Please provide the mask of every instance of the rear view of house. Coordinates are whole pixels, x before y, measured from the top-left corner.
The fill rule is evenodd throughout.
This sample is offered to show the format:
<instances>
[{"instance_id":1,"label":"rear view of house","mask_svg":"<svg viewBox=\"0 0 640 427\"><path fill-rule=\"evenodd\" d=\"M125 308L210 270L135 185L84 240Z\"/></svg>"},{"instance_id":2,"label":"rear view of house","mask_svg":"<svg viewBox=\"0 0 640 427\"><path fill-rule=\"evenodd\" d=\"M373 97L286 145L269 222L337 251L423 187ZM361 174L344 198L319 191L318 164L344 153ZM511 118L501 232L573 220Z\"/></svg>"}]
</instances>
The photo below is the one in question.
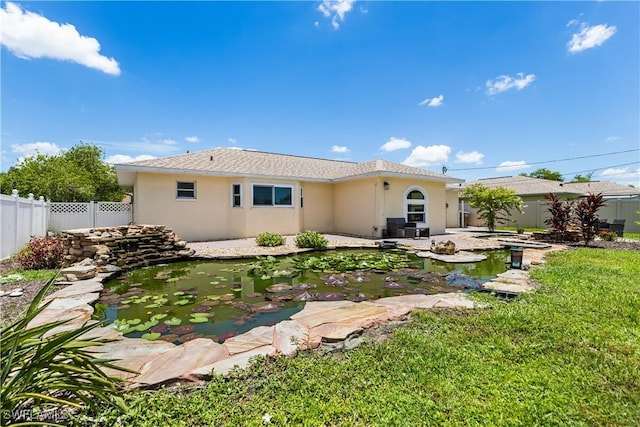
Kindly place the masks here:
<instances>
[{"instance_id":1,"label":"rear view of house","mask_svg":"<svg viewBox=\"0 0 640 427\"><path fill-rule=\"evenodd\" d=\"M163 158L114 165L120 185L133 188L134 222L164 224L171 227L182 237L191 241L214 240L252 237L266 230L288 235L308 230L373 238L382 237L388 218L403 218L419 227L429 227L431 234L444 234L448 209L456 209L454 205L449 208L446 199L446 184L459 183L463 180L422 169L382 160L359 163L226 148L219 148Z\"/></svg>"}]
</instances>

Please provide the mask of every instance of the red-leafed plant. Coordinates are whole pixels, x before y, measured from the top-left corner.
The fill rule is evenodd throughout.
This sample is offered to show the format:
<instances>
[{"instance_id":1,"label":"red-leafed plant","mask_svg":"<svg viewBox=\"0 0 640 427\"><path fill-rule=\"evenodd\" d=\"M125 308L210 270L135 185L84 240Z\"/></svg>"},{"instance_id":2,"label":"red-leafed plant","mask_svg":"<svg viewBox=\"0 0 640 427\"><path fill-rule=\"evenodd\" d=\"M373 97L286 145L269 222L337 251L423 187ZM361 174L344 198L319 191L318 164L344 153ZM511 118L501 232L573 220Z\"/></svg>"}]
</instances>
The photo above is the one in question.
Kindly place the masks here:
<instances>
[{"instance_id":1,"label":"red-leafed plant","mask_svg":"<svg viewBox=\"0 0 640 427\"><path fill-rule=\"evenodd\" d=\"M555 193L550 193L544 197L547 201L548 211L552 214L550 218L545 220L545 224L549 225L554 233L556 240L564 240L568 226L572 223L573 202L566 200L559 200Z\"/></svg>"},{"instance_id":2,"label":"red-leafed plant","mask_svg":"<svg viewBox=\"0 0 640 427\"><path fill-rule=\"evenodd\" d=\"M601 193L596 194L590 194L578 202L575 208L575 214L586 246L593 239L596 233L596 229L599 219L597 212L600 208L606 205L606 204Z\"/></svg>"},{"instance_id":3,"label":"red-leafed plant","mask_svg":"<svg viewBox=\"0 0 640 427\"><path fill-rule=\"evenodd\" d=\"M22 268L27 269L53 269L60 268L63 262L64 250L63 238L59 236L44 236L42 237L32 237L25 248L17 254L16 259Z\"/></svg>"}]
</instances>

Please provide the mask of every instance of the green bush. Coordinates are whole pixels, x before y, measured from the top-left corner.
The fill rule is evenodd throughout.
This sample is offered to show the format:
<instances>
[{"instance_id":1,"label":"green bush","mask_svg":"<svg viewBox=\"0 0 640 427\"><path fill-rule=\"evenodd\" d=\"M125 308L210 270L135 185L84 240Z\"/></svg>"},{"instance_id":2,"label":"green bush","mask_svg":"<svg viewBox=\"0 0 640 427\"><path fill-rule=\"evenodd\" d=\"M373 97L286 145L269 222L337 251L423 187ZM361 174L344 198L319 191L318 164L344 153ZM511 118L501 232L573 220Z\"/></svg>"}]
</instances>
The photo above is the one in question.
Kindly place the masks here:
<instances>
[{"instance_id":1,"label":"green bush","mask_svg":"<svg viewBox=\"0 0 640 427\"><path fill-rule=\"evenodd\" d=\"M90 347L100 346L107 340L96 338L84 338L83 335L101 325L101 322L87 323L77 329L65 330L57 333L53 330L70 322L68 318L32 327L27 327L45 308L49 303L40 305L45 295L55 283L55 276L43 288L37 295L25 313L12 323L4 324L0 327L0 369L2 424L12 424L18 422L27 422L21 425L35 425L35 420L31 419L32 414L40 414L48 409L59 408L63 411L69 408L83 409L88 407L96 412L107 404L122 412L126 407L120 396L122 392L122 381L117 378L107 376L100 368L110 368L129 372L133 371L112 365L109 360L101 359L91 352ZM41 425L61 425L50 423Z\"/></svg>"},{"instance_id":2,"label":"green bush","mask_svg":"<svg viewBox=\"0 0 640 427\"><path fill-rule=\"evenodd\" d=\"M326 249L328 241L323 235L316 231L303 231L305 232L298 233L295 238L295 243L297 247L302 248Z\"/></svg>"},{"instance_id":3,"label":"green bush","mask_svg":"<svg viewBox=\"0 0 640 427\"><path fill-rule=\"evenodd\" d=\"M62 266L64 251L63 237L55 236L32 237L25 248L16 255L16 260L23 269L57 269Z\"/></svg>"},{"instance_id":4,"label":"green bush","mask_svg":"<svg viewBox=\"0 0 640 427\"><path fill-rule=\"evenodd\" d=\"M256 237L256 241L257 245L262 246L272 247L279 246L285 244L285 238L281 235L277 233L271 232L263 232Z\"/></svg>"}]
</instances>

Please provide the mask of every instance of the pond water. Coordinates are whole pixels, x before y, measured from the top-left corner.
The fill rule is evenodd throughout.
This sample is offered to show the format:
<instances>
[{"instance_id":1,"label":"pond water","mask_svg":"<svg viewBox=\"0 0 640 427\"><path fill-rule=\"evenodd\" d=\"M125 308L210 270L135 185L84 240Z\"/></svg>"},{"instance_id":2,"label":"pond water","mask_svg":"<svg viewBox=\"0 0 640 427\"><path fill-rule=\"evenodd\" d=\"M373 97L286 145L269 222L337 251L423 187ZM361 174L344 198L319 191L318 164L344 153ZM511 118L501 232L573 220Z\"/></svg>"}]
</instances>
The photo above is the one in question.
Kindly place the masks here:
<instances>
[{"instance_id":1,"label":"pond water","mask_svg":"<svg viewBox=\"0 0 640 427\"><path fill-rule=\"evenodd\" d=\"M350 300L361 301L414 293L431 294L474 289L505 270L509 252L504 250L484 252L488 258L483 262L464 264L450 264L422 258L399 251L383 251L375 249L331 251L303 254L292 257L269 257L250 260L192 261L161 265L131 271L107 283L96 306L97 316L112 324L127 336L166 340L177 344L201 337L208 337L221 342L232 336L243 333L257 326L274 324L289 317L302 309L306 301Z\"/></svg>"}]
</instances>

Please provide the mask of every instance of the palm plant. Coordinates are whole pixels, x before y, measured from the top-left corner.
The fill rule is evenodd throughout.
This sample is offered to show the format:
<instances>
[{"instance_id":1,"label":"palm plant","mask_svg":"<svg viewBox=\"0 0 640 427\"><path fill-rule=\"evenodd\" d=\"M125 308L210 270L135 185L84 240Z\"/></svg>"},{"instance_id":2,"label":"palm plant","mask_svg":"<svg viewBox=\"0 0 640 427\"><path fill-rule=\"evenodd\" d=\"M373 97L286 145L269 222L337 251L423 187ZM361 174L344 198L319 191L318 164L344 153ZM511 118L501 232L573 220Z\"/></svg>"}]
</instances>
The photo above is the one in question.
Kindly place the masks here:
<instances>
[{"instance_id":1,"label":"palm plant","mask_svg":"<svg viewBox=\"0 0 640 427\"><path fill-rule=\"evenodd\" d=\"M580 200L576 206L575 211L583 238L585 242L586 247L596 234L596 226L599 220L597 213L597 211L602 207L607 205L601 193L597 194L589 194L584 198Z\"/></svg>"},{"instance_id":2,"label":"palm plant","mask_svg":"<svg viewBox=\"0 0 640 427\"><path fill-rule=\"evenodd\" d=\"M564 240L568 226L571 224L572 220L571 216L573 208L573 203L570 201L563 201L557 198L557 197L554 193L550 193L544 197L547 201L548 210L550 213L551 217L545 220L545 224L549 225L554 233L556 240Z\"/></svg>"},{"instance_id":3,"label":"palm plant","mask_svg":"<svg viewBox=\"0 0 640 427\"><path fill-rule=\"evenodd\" d=\"M41 305L42 300L55 281L54 276L37 295L24 314L12 323L4 324L0 327L0 366L2 423L18 425L60 425L50 422L39 422L33 419L33 415L54 407L65 409L74 408L78 410L89 408L96 411L102 403L125 410L124 402L117 393L122 384L120 379L108 376L100 369L106 367L124 371L129 370L112 365L111 361L94 357L88 347L103 345L107 340L94 338L82 338L84 334L102 324L97 322L91 324L87 323L77 329L50 334L54 329L68 322L68 318L33 327L28 327L29 323L45 309L48 304Z\"/></svg>"}]
</instances>

